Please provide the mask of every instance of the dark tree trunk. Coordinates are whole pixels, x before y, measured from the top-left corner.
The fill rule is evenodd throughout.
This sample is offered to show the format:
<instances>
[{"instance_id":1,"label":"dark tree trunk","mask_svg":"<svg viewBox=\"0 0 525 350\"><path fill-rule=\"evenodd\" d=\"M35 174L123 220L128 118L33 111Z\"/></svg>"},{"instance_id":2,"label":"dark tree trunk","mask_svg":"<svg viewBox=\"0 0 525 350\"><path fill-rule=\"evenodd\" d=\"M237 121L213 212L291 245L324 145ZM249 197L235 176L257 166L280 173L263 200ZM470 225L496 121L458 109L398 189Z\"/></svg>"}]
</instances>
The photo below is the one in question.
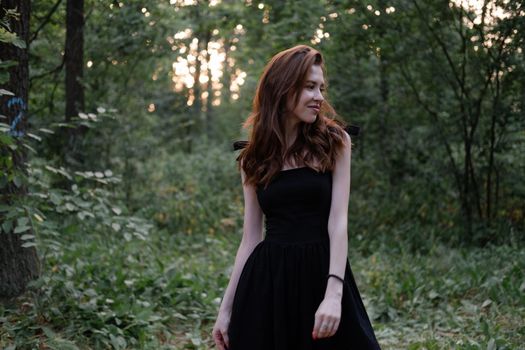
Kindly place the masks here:
<instances>
[{"instance_id":1,"label":"dark tree trunk","mask_svg":"<svg viewBox=\"0 0 525 350\"><path fill-rule=\"evenodd\" d=\"M496 121L498 113L500 113L499 106L500 90L499 71L496 71L496 80L495 95L493 101L493 107L491 119L490 135L490 139L489 156L487 173L486 194L486 217L489 224L491 223L492 217L492 201L493 197L492 192L492 187L494 167L494 160L496 137Z\"/></svg>"},{"instance_id":2,"label":"dark tree trunk","mask_svg":"<svg viewBox=\"0 0 525 350\"><path fill-rule=\"evenodd\" d=\"M381 51L378 58L379 60L379 82L380 108L379 106L380 111L378 121L379 146L381 149L380 156L384 169L389 169L389 181L392 186L395 185L397 176L395 173L395 169L392 169L391 162L391 157L392 151L385 152L385 150L391 150L390 142L391 134L389 124L389 92L388 69L388 61L385 56L385 52ZM383 41L386 33L386 29L380 26L378 35L380 40ZM385 0L379 0L378 3L379 8L383 9L387 7Z\"/></svg>"},{"instance_id":3,"label":"dark tree trunk","mask_svg":"<svg viewBox=\"0 0 525 350\"><path fill-rule=\"evenodd\" d=\"M82 83L83 75L84 55L83 51L84 43L84 37L83 33L84 25L84 0L67 0L66 30L65 57L66 79L65 77L66 99L65 119L67 123L80 112L84 110L84 89ZM84 128L80 127L76 129L68 129L68 135L66 136L68 143L64 151L68 155L65 162L76 164L83 163L83 156L80 148L82 135L86 132Z\"/></svg>"},{"instance_id":4,"label":"dark tree trunk","mask_svg":"<svg viewBox=\"0 0 525 350\"><path fill-rule=\"evenodd\" d=\"M83 34L84 20L84 14L83 10L84 4L84 0L67 0L66 34L65 53L66 79L66 110L65 118L68 122L72 117L77 116L79 112L84 110L84 91L82 83L83 73L83 48L84 38Z\"/></svg>"},{"instance_id":5,"label":"dark tree trunk","mask_svg":"<svg viewBox=\"0 0 525 350\"><path fill-rule=\"evenodd\" d=\"M28 282L39 275L39 262L36 249L32 247L26 248L22 247L21 235L10 232L0 232L0 300L4 301L17 296L23 293ZM12 126L12 134L18 144L22 142L27 126L27 110L29 77L28 56L28 48L22 49L14 46L0 43L0 60L4 61L11 60L17 62L16 66L9 68L9 82L3 88L14 93L14 96L1 95L0 104L0 114L7 117L7 123ZM0 4L0 13L4 14L6 10L16 8L20 16L19 21L11 20L11 28L24 42L28 43L30 10L30 0L2 0ZM28 189L23 185L18 185L11 182L0 189L1 202L11 206L15 199L26 195ZM19 171L24 172L26 159L25 148L20 144L16 151L9 149L0 149L1 154L9 153L13 160L13 167ZM4 223L7 219L0 214L0 223Z\"/></svg>"},{"instance_id":6,"label":"dark tree trunk","mask_svg":"<svg viewBox=\"0 0 525 350\"><path fill-rule=\"evenodd\" d=\"M387 152L380 152L380 156L384 167L384 169L389 169L389 181L391 185L395 185L396 179L395 171L391 166L391 159L390 154L392 153L390 145L390 138L391 132L389 132L389 97L389 89L387 68L387 64L382 54L379 58L379 88L381 99L379 118L379 145L382 150L391 150Z\"/></svg>"}]
</instances>

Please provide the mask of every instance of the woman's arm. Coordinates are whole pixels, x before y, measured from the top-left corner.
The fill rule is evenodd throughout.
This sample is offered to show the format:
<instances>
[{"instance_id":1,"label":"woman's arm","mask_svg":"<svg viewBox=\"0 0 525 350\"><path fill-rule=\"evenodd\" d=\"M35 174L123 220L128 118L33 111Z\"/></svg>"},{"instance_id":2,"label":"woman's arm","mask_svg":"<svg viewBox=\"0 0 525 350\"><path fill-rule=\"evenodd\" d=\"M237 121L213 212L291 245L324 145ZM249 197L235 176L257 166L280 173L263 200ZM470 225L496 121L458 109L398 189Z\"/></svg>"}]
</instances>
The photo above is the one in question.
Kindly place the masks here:
<instances>
[{"instance_id":1,"label":"woman's arm","mask_svg":"<svg viewBox=\"0 0 525 350\"><path fill-rule=\"evenodd\" d=\"M351 170L351 138L346 132L346 145L336 161L336 165L333 174L332 196L330 213L328 225L328 229L330 240L330 263L329 274L334 274L344 278L346 266L348 245L347 223L348 219L348 206L350 190ZM325 297L342 297L342 282L334 278L328 278Z\"/></svg>"},{"instance_id":2,"label":"woman's arm","mask_svg":"<svg viewBox=\"0 0 525 350\"><path fill-rule=\"evenodd\" d=\"M329 274L333 274L344 278L346 266L348 244L347 227L348 207L350 188L351 152L351 137L346 133L345 146L338 156L335 167L332 173L332 197L328 225L328 229L330 241L330 251ZM327 337L333 335L337 330L339 324L341 312L341 304L343 285L341 281L333 277L327 279L327 285L324 299L316 313L313 334L313 338Z\"/></svg>"},{"instance_id":3,"label":"woman's arm","mask_svg":"<svg viewBox=\"0 0 525 350\"><path fill-rule=\"evenodd\" d=\"M230 312L232 307L233 299L239 278L246 261L256 245L262 240L263 214L258 202L254 185L244 185L245 178L245 174L241 166L241 177L243 185L244 201L244 213L243 236L237 252L233 270L219 310Z\"/></svg>"}]
</instances>

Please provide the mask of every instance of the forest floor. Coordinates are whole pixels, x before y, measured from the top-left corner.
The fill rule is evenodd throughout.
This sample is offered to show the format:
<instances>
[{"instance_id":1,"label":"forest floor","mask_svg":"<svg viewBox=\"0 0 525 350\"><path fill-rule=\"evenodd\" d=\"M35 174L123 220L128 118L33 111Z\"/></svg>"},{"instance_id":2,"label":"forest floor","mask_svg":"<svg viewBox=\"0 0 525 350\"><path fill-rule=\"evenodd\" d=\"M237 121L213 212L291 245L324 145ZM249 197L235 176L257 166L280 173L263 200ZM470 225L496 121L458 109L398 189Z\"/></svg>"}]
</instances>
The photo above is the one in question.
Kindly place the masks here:
<instances>
[{"instance_id":1,"label":"forest floor","mask_svg":"<svg viewBox=\"0 0 525 350\"><path fill-rule=\"evenodd\" d=\"M154 232L145 240L129 240L105 235L85 237L70 236L40 249L45 258L45 273L14 306L0 308L0 349L213 349L211 331L219 304L233 264L239 236L188 235ZM478 248L451 248L439 245L424 254L406 252L398 248L380 247L371 255L362 255L350 241L349 257L356 280L380 343L385 350L448 349L518 350L525 348L525 248L505 246Z\"/></svg>"}]
</instances>

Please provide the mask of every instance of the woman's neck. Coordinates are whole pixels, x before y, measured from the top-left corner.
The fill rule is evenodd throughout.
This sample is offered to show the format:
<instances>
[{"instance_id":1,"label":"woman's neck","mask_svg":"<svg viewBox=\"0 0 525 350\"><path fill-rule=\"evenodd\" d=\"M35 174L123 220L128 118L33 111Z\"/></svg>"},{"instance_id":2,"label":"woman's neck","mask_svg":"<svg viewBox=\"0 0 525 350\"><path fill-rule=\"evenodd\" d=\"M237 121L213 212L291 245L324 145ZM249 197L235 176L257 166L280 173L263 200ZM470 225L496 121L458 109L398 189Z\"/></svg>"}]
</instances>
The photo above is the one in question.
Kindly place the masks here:
<instances>
[{"instance_id":1,"label":"woman's neck","mask_svg":"<svg viewBox=\"0 0 525 350\"><path fill-rule=\"evenodd\" d=\"M287 121L285 129L285 149L288 149L295 141L297 137L297 133L299 125L299 123L296 118L293 118L287 117L286 120Z\"/></svg>"}]
</instances>

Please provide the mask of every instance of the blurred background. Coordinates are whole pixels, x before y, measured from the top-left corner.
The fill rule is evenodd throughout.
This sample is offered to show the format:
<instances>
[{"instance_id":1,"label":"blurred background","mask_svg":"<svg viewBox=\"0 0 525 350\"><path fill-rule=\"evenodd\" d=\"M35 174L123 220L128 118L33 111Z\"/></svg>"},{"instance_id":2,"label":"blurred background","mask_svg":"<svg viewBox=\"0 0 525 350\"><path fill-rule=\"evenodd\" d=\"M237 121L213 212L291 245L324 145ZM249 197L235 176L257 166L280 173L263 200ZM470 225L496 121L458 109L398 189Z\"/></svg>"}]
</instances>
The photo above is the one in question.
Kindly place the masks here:
<instances>
[{"instance_id":1,"label":"blurred background","mask_svg":"<svg viewBox=\"0 0 525 350\"><path fill-rule=\"evenodd\" d=\"M525 182L525 55L525 3L509 0L352 0L286 1L168 0L154 1L38 0L1 0L0 8L0 349L212 349L211 331L242 233L243 198L233 141L248 139L241 125L249 114L257 81L265 64L276 52L303 43L322 51L326 62L329 100L343 121L360 126L361 134L353 138L352 179L349 213L349 261L383 349L522 349L525 342Z\"/></svg>"}]
</instances>

